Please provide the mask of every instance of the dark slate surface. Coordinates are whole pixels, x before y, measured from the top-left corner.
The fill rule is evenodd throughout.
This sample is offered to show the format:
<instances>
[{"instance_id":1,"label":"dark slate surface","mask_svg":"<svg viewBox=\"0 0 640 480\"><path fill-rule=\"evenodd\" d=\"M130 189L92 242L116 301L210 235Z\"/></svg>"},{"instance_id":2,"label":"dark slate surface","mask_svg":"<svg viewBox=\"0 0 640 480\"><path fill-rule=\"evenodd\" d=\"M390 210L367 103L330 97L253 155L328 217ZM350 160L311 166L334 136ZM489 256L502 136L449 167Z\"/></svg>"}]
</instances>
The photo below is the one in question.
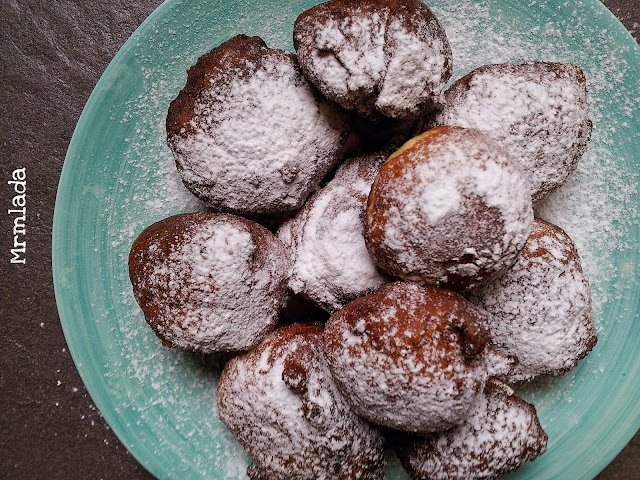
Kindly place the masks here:
<instances>
[{"instance_id":1,"label":"dark slate surface","mask_svg":"<svg viewBox=\"0 0 640 480\"><path fill-rule=\"evenodd\" d=\"M28 264L19 266L10 264L4 255L0 261L0 317L2 324L0 338L0 478L37 480L76 479L115 479L148 480L154 478L131 457L107 426L86 391L68 352L57 314L51 275L51 229L57 184L68 144L84 104L105 67L131 33L161 2L157 0L81 2L70 0L0 0L0 178L8 180L13 169L26 166L28 170ZM597 480L627 480L640 478L640 434L638 434ZM604 2L637 39L640 32L640 0L626 1L608 0ZM11 241L12 216L0 214L0 245L7 246ZM3 205L9 205L13 193L3 179L0 197Z\"/></svg>"}]
</instances>

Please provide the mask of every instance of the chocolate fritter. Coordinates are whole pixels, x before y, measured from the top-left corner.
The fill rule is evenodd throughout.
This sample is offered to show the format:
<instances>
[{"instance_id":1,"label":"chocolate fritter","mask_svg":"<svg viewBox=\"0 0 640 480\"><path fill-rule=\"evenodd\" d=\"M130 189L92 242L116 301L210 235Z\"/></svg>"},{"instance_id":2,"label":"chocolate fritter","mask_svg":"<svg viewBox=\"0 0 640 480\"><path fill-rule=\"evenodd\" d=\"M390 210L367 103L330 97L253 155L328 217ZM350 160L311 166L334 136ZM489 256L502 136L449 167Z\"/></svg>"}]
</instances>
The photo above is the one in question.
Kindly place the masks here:
<instances>
[{"instance_id":1,"label":"chocolate fritter","mask_svg":"<svg viewBox=\"0 0 640 480\"><path fill-rule=\"evenodd\" d=\"M452 52L444 31L436 18L424 2L417 0L331 0L303 12L294 23L294 46L299 56L301 66L306 75L325 96L349 110L355 110L365 116L373 118L383 116L405 120L415 118L424 111L433 108L452 73Z\"/></svg>"},{"instance_id":2,"label":"chocolate fritter","mask_svg":"<svg viewBox=\"0 0 640 480\"><path fill-rule=\"evenodd\" d=\"M253 347L272 331L280 311L287 299L286 285L290 266L289 256L281 242L266 229L246 219L228 214L190 213L172 216L147 227L135 240L129 253L129 273L135 298L143 311L147 322L165 345L206 353L243 350Z\"/></svg>"},{"instance_id":3,"label":"chocolate fritter","mask_svg":"<svg viewBox=\"0 0 640 480\"><path fill-rule=\"evenodd\" d=\"M442 126L432 129L410 140L388 158L380 169L369 195L365 225L365 241L372 258L381 269L397 277L425 285L436 285L458 290L464 290L489 281L512 265L525 242L533 220L533 213L528 183L509 155L487 136L476 130Z\"/></svg>"},{"instance_id":4,"label":"chocolate fritter","mask_svg":"<svg viewBox=\"0 0 640 480\"><path fill-rule=\"evenodd\" d=\"M459 294L439 288L427 288L414 284L397 282L385 285L370 294L353 301L333 315L326 324L324 335L325 352L335 381L348 402L359 415L376 424L395 429L412 432L425 433L449 428L463 420L483 388L488 375L484 348L490 339L485 317Z\"/></svg>"},{"instance_id":5,"label":"chocolate fritter","mask_svg":"<svg viewBox=\"0 0 640 480\"><path fill-rule=\"evenodd\" d=\"M491 342L496 349L518 358L519 362L505 378L511 381L530 379L539 375L562 375L575 367L580 359L584 358L597 342L597 338L591 305L591 294L587 277L583 272L576 246L568 235L560 227L536 218L529 237L515 265L504 275L495 281L472 292L471 301L487 312L492 334Z\"/></svg>"},{"instance_id":6,"label":"chocolate fritter","mask_svg":"<svg viewBox=\"0 0 640 480\"><path fill-rule=\"evenodd\" d=\"M544 453L547 447L547 436L540 424L534 406L524 401L507 385L495 380L489 380L483 394L472 408L469 416L464 422L445 432L436 433L398 448L398 455L403 465L413 480L496 480L504 474L515 470L525 462L534 460Z\"/></svg>"},{"instance_id":7,"label":"chocolate fritter","mask_svg":"<svg viewBox=\"0 0 640 480\"><path fill-rule=\"evenodd\" d=\"M186 85L170 104L166 122L168 143L174 155L178 170L186 187L209 206L217 210L235 213L270 213L294 210L300 207L309 194L318 187L321 180L337 163L349 127L344 113L335 105L323 98L303 76L295 56L282 50L269 49L261 38L238 35L203 55L188 71Z\"/></svg>"},{"instance_id":8,"label":"chocolate fritter","mask_svg":"<svg viewBox=\"0 0 640 480\"><path fill-rule=\"evenodd\" d=\"M222 372L217 392L218 411L220 418L251 456L253 461L247 472L251 480L321 479L326 480L382 480L384 463L383 439L379 433L351 411L334 384L324 358L321 347L322 327L309 325L293 325L278 329L257 348L230 361Z\"/></svg>"}]
</instances>

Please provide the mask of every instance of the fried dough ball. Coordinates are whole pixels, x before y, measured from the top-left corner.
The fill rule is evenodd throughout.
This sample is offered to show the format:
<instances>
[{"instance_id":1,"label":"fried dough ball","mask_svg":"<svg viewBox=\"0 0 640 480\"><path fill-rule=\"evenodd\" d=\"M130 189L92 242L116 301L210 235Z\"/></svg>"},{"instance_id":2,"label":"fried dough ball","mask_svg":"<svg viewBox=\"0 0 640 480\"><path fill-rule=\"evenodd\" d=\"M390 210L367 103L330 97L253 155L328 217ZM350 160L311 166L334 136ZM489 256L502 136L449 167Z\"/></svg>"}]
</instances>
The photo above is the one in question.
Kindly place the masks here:
<instances>
[{"instance_id":1,"label":"fried dough ball","mask_svg":"<svg viewBox=\"0 0 640 480\"><path fill-rule=\"evenodd\" d=\"M504 275L494 282L473 291L470 300L488 313L492 336L491 341L493 346L504 353L518 357L519 362L505 378L511 381L527 380L539 375L562 375L575 367L580 359L584 358L597 342L597 338L591 305L591 295L588 280L583 272L575 244L562 229L541 219L536 219L533 228L516 264Z\"/></svg>"},{"instance_id":2,"label":"fried dough ball","mask_svg":"<svg viewBox=\"0 0 640 480\"><path fill-rule=\"evenodd\" d=\"M231 360L222 372L217 392L218 409L220 418L254 460L247 473L251 480L282 480L299 479L340 480L382 480L384 463L383 438L378 432L352 412L333 383L321 349L322 327L309 325L292 325L277 330L255 349Z\"/></svg>"},{"instance_id":3,"label":"fried dough ball","mask_svg":"<svg viewBox=\"0 0 640 480\"><path fill-rule=\"evenodd\" d=\"M444 31L430 9L420 0L332 0L316 6L302 13L294 24L294 46L305 74L325 96L349 110L355 110L365 116L372 118L383 116L404 120L416 118L419 114L434 107L452 73L452 52Z\"/></svg>"},{"instance_id":4,"label":"fried dough ball","mask_svg":"<svg viewBox=\"0 0 640 480\"><path fill-rule=\"evenodd\" d=\"M356 298L369 293L389 280L377 269L366 248L363 235L363 221L368 193L380 165L387 156L378 153L356 157L349 160L340 167L335 176L324 188L315 194L295 216L283 224L277 235L292 252L293 265L288 287L295 293L301 293L331 313Z\"/></svg>"},{"instance_id":5,"label":"fried dough ball","mask_svg":"<svg viewBox=\"0 0 640 480\"><path fill-rule=\"evenodd\" d=\"M453 125L481 130L491 137L516 160L530 182L534 204L539 201L565 182L575 169L589 142L592 124L588 117L587 89L585 76L580 68L572 64L534 62L518 65L503 64L487 65L478 68L453 83L446 92L443 109L436 121L441 125Z\"/></svg>"},{"instance_id":6,"label":"fried dough ball","mask_svg":"<svg viewBox=\"0 0 640 480\"><path fill-rule=\"evenodd\" d=\"M129 272L135 298L143 311L147 322L165 345L203 353L244 350L255 346L272 331L280 311L287 299L286 287L290 268L289 254L282 243L266 229L246 219L228 214L190 213L172 216L147 227L133 243L129 257Z\"/></svg>"},{"instance_id":7,"label":"fried dough ball","mask_svg":"<svg viewBox=\"0 0 640 480\"><path fill-rule=\"evenodd\" d=\"M528 183L507 153L480 131L453 127L436 127L408 141L382 165L369 195L365 225L365 239L367 247L376 264L391 275L425 285L436 285L458 290L464 290L488 281L503 272L513 264L529 233L533 219L532 203Z\"/></svg>"},{"instance_id":8,"label":"fried dough ball","mask_svg":"<svg viewBox=\"0 0 640 480\"><path fill-rule=\"evenodd\" d=\"M356 413L376 424L399 430L423 433L446 429L462 421L482 391L487 377L485 347L489 340L489 333L484 316L460 295L450 291L433 287L427 288L414 284L397 282L385 285L371 294L355 300L334 314L325 325L324 340L326 356L336 384Z\"/></svg>"},{"instance_id":9,"label":"fried dough ball","mask_svg":"<svg viewBox=\"0 0 640 480\"><path fill-rule=\"evenodd\" d=\"M525 462L534 460L544 453L547 447L547 436L540 424L534 406L521 399L508 385L493 379L488 382L484 392L473 407L469 416L464 422L445 432L434 434L398 449L398 457L413 480L496 480L504 474L515 470Z\"/></svg>"},{"instance_id":10,"label":"fried dough ball","mask_svg":"<svg viewBox=\"0 0 640 480\"><path fill-rule=\"evenodd\" d=\"M294 55L284 51L268 48L260 38L238 35L203 55L189 71L186 85L169 107L166 126L169 146L173 152L178 170L186 187L207 205L218 210L235 213L269 213L295 210L301 206L310 193L317 188L322 178L337 164L348 129L345 114L335 105L323 98L304 78Z\"/></svg>"}]
</instances>

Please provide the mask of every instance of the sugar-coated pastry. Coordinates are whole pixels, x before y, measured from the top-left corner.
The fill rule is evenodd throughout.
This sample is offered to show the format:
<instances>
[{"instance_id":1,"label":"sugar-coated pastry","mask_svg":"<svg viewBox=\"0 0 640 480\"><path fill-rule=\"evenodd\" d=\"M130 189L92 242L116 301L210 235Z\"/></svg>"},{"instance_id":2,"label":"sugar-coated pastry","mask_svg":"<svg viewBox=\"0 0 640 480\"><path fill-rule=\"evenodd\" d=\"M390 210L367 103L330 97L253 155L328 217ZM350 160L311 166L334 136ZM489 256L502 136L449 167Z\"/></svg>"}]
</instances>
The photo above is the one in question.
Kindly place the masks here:
<instances>
[{"instance_id":1,"label":"sugar-coated pastry","mask_svg":"<svg viewBox=\"0 0 640 480\"><path fill-rule=\"evenodd\" d=\"M476 130L442 126L432 129L408 141L382 165L370 192L365 223L365 238L367 247L376 264L385 271L402 279L428 285L444 286L456 290L464 290L488 281L512 265L527 238L533 219L532 203L528 183L507 153L486 135Z\"/></svg>"},{"instance_id":2,"label":"sugar-coated pastry","mask_svg":"<svg viewBox=\"0 0 640 480\"><path fill-rule=\"evenodd\" d=\"M303 12L294 23L294 46L298 54L303 71L322 93L345 108L369 117L384 116L399 119L411 119L436 105L452 72L452 52L444 31L427 5L420 0L331 0Z\"/></svg>"},{"instance_id":3,"label":"sugar-coated pastry","mask_svg":"<svg viewBox=\"0 0 640 480\"><path fill-rule=\"evenodd\" d=\"M220 418L254 460L247 473L251 480L289 480L294 479L317 480L382 480L384 463L383 439L379 433L351 411L333 382L321 349L322 327L309 325L294 325L278 329L255 349L231 360L222 372L217 392L218 413Z\"/></svg>"},{"instance_id":4,"label":"sugar-coated pastry","mask_svg":"<svg viewBox=\"0 0 640 480\"><path fill-rule=\"evenodd\" d=\"M272 331L287 297L286 286L290 269L289 255L282 243L266 229L246 219L228 214L190 213L172 216L147 227L133 243L129 257L129 272L135 298L143 311L147 322L166 345L204 353L245 350L256 345Z\"/></svg>"},{"instance_id":5,"label":"sugar-coated pastry","mask_svg":"<svg viewBox=\"0 0 640 480\"><path fill-rule=\"evenodd\" d=\"M573 242L561 228L536 218L533 228L516 264L504 275L495 281L472 292L471 301L487 312L492 335L491 342L495 349L518 358L518 363L505 378L511 381L530 379L538 375L561 375L572 369L595 346L597 339L591 306L591 296L588 280L583 272L577 250Z\"/></svg>"},{"instance_id":6,"label":"sugar-coated pastry","mask_svg":"<svg viewBox=\"0 0 640 480\"><path fill-rule=\"evenodd\" d=\"M336 384L356 413L376 424L399 430L423 433L447 429L463 420L482 391L488 374L484 348L490 339L485 317L476 308L457 293L434 287L427 288L411 283L395 282L383 286L374 292L355 300L331 316L325 327L324 344L326 355Z\"/></svg>"},{"instance_id":7,"label":"sugar-coated pastry","mask_svg":"<svg viewBox=\"0 0 640 480\"><path fill-rule=\"evenodd\" d=\"M504 474L515 470L524 463L536 459L547 450L547 436L540 424L534 406L521 399L508 385L492 379L488 382L483 395L478 400L471 410L469 417L462 423L445 432L437 433L415 441L398 449L398 455L403 465L413 480L496 480Z\"/></svg>"},{"instance_id":8,"label":"sugar-coated pastry","mask_svg":"<svg viewBox=\"0 0 640 480\"><path fill-rule=\"evenodd\" d=\"M387 282L387 278L377 269L366 248L363 236L363 220L368 194L379 167L387 156L378 153L354 157L342 165L327 186L312 196L302 209L279 229L278 236L291 251L293 264L289 287L295 293L301 293L328 311L335 311L354 299L372 291Z\"/></svg>"},{"instance_id":9,"label":"sugar-coated pastry","mask_svg":"<svg viewBox=\"0 0 640 480\"><path fill-rule=\"evenodd\" d=\"M570 64L534 62L519 65L499 64L482 66L453 83L446 92L443 110L436 121L442 125L453 125L482 130L498 142L519 164L530 182L534 204L565 182L575 169L589 142L592 125L588 115L586 78L578 66Z\"/></svg>"},{"instance_id":10,"label":"sugar-coated pastry","mask_svg":"<svg viewBox=\"0 0 640 480\"><path fill-rule=\"evenodd\" d=\"M186 85L169 107L167 118L168 143L174 154L178 170L186 187L209 206L218 210L236 213L266 213L295 210L299 208L325 175L339 160L340 151L348 130L345 116L338 107L324 99L302 75L295 56L285 51L268 48L260 38L238 35L203 55L189 71Z\"/></svg>"}]
</instances>

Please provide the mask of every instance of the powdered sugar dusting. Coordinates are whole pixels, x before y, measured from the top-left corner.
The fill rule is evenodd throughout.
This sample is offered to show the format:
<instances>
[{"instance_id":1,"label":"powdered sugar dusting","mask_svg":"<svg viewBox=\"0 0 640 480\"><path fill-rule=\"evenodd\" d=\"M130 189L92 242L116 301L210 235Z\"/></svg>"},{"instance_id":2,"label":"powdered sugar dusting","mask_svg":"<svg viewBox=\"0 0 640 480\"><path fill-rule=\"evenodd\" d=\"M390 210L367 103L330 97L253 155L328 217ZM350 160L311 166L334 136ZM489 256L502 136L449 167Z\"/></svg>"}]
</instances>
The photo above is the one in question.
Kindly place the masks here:
<instances>
[{"instance_id":1,"label":"powdered sugar dusting","mask_svg":"<svg viewBox=\"0 0 640 480\"><path fill-rule=\"evenodd\" d=\"M191 133L170 138L182 178L192 191L214 208L240 212L267 212L292 210L300 207L308 195L337 161L345 131L343 120L337 109L321 100L297 69L293 58L283 52L273 51L259 52L260 66L249 63L242 69L229 67L229 71L211 78L211 87L198 92Z\"/></svg>"},{"instance_id":2,"label":"powdered sugar dusting","mask_svg":"<svg viewBox=\"0 0 640 480\"><path fill-rule=\"evenodd\" d=\"M382 438L379 433L354 414L347 405L333 382L320 347L322 329L309 326L291 326L277 331L255 350L230 362L222 373L218 391L219 415L252 455L253 463L250 468L255 478L267 478L277 480L287 480L291 478L312 478L320 480L340 480L344 478L367 480L380 480L382 476L383 457Z\"/></svg>"},{"instance_id":3,"label":"powdered sugar dusting","mask_svg":"<svg viewBox=\"0 0 640 480\"><path fill-rule=\"evenodd\" d=\"M532 233L514 267L497 281L474 292L473 301L486 310L489 314L492 342L499 350L517 357L519 361L508 377L511 381L532 378L541 374L562 374L574 367L594 345L596 337L591 308L589 284L583 273L574 246L564 233L543 222L536 221Z\"/></svg>"},{"instance_id":4,"label":"powdered sugar dusting","mask_svg":"<svg viewBox=\"0 0 640 480\"><path fill-rule=\"evenodd\" d=\"M382 154L373 155L353 158L342 165L331 182L307 202L306 206L280 228L278 236L291 250L293 258L293 268L289 286L296 293L302 293L329 311L337 310L350 301L375 289L388 280L378 271L365 246L362 223L368 194L378 167L385 158Z\"/></svg>"},{"instance_id":5,"label":"powdered sugar dusting","mask_svg":"<svg viewBox=\"0 0 640 480\"><path fill-rule=\"evenodd\" d=\"M495 479L506 473L514 470L527 461L533 460L546 451L547 438L539 424L534 409L516 396L514 391L507 386L493 380L484 394L475 404L465 422L446 432L416 443L401 453L404 463L421 478L426 474L430 480L466 480L470 478Z\"/></svg>"}]
</instances>

